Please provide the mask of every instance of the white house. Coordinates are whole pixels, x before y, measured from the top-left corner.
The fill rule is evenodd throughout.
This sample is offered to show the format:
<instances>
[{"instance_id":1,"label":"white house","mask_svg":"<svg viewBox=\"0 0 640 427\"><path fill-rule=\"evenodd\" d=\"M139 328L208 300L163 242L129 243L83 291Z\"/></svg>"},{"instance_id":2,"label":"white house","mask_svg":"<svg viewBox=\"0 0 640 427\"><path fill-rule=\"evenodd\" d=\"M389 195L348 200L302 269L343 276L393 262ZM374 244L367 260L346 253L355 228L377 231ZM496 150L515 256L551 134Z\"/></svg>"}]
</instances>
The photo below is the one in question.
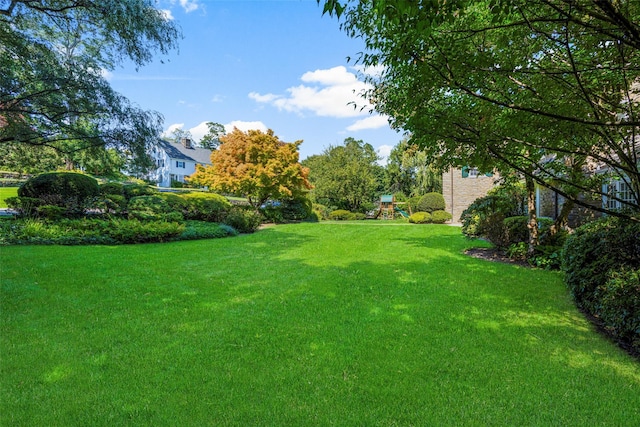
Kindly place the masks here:
<instances>
[{"instance_id":1,"label":"white house","mask_svg":"<svg viewBox=\"0 0 640 427\"><path fill-rule=\"evenodd\" d=\"M150 154L156 165L156 169L151 172L149 176L150 180L155 181L159 187L170 187L173 181L185 183L185 177L187 177L195 172L197 164L204 165L211 165L210 157L213 150L211 150L194 146L192 140L188 138L183 138L180 143L175 143L164 140L158 140L157 145L153 147Z\"/></svg>"}]
</instances>

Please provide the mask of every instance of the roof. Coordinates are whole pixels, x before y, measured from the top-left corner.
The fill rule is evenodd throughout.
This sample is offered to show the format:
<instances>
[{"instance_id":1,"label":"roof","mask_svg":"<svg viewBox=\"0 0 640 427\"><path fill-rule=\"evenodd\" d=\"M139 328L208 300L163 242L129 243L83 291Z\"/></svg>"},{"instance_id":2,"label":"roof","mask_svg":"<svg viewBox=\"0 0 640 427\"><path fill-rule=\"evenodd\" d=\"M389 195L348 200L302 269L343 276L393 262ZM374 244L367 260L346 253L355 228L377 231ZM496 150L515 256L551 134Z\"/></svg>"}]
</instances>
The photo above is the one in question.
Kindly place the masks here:
<instances>
[{"instance_id":1,"label":"roof","mask_svg":"<svg viewBox=\"0 0 640 427\"><path fill-rule=\"evenodd\" d=\"M212 150L199 147L188 148L179 143L173 143L159 138L158 143L159 148L163 149L171 159L192 161L198 164L211 164L210 155L211 157Z\"/></svg>"},{"instance_id":2,"label":"roof","mask_svg":"<svg viewBox=\"0 0 640 427\"><path fill-rule=\"evenodd\" d=\"M381 202L384 203L390 203L394 202L394 196L392 195L382 195L381 198Z\"/></svg>"}]
</instances>

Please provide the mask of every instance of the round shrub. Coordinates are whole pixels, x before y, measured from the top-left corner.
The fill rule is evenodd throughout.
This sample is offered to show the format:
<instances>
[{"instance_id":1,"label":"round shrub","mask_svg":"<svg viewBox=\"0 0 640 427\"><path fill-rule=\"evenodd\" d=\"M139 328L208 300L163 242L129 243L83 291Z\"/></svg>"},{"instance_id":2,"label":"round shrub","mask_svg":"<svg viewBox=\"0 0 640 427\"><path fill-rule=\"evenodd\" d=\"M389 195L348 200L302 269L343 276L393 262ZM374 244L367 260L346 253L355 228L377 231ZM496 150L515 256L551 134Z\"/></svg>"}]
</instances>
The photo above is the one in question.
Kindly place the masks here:
<instances>
[{"instance_id":1,"label":"round shrub","mask_svg":"<svg viewBox=\"0 0 640 427\"><path fill-rule=\"evenodd\" d=\"M29 179L18 189L18 197L36 198L41 200L43 204L57 206L65 208L66 212L73 215L83 213L87 204L94 198L100 194L100 189L97 180L87 175L78 173L60 172L53 172L39 175Z\"/></svg>"},{"instance_id":2,"label":"round shrub","mask_svg":"<svg viewBox=\"0 0 640 427\"><path fill-rule=\"evenodd\" d=\"M426 212L415 212L409 217L409 221L410 223L419 224L423 224L430 223L432 220L432 216L430 213Z\"/></svg>"},{"instance_id":3,"label":"round shrub","mask_svg":"<svg viewBox=\"0 0 640 427\"><path fill-rule=\"evenodd\" d=\"M187 210L188 203L185 198L178 194L166 192L161 192L157 194L157 195L165 200L170 207L174 210L183 213Z\"/></svg>"},{"instance_id":4,"label":"round shrub","mask_svg":"<svg viewBox=\"0 0 640 427\"><path fill-rule=\"evenodd\" d=\"M183 218L181 213L173 210L164 199L158 196L139 196L131 199L127 206L129 217L130 219L147 220L181 221Z\"/></svg>"},{"instance_id":5,"label":"round shrub","mask_svg":"<svg viewBox=\"0 0 640 427\"><path fill-rule=\"evenodd\" d=\"M212 222L222 222L227 214L232 205L225 197L214 193L195 192L181 195L185 202L185 207L183 213L186 219L198 220Z\"/></svg>"},{"instance_id":6,"label":"round shrub","mask_svg":"<svg viewBox=\"0 0 640 427\"><path fill-rule=\"evenodd\" d=\"M253 209L247 209L237 206L233 206L228 212L224 220L224 224L231 226L240 233L252 233L258 229L262 221L261 215Z\"/></svg>"},{"instance_id":7,"label":"round shrub","mask_svg":"<svg viewBox=\"0 0 640 427\"><path fill-rule=\"evenodd\" d=\"M426 212L431 213L437 210L445 210L445 200L442 194L435 192L430 192L421 197L417 205L417 210L420 212Z\"/></svg>"},{"instance_id":8,"label":"round shrub","mask_svg":"<svg viewBox=\"0 0 640 427\"><path fill-rule=\"evenodd\" d=\"M432 213L432 222L436 224L443 224L448 221L452 219L452 215L450 213L443 210L437 210L433 212Z\"/></svg>"},{"instance_id":9,"label":"round shrub","mask_svg":"<svg viewBox=\"0 0 640 427\"><path fill-rule=\"evenodd\" d=\"M321 204L314 203L312 206L313 210L317 215L319 219L323 220L327 220L331 211L329 208Z\"/></svg>"},{"instance_id":10,"label":"round shrub","mask_svg":"<svg viewBox=\"0 0 640 427\"><path fill-rule=\"evenodd\" d=\"M350 220L365 220L366 218L366 214L359 212L353 212L352 214L351 212L348 218Z\"/></svg>"},{"instance_id":11,"label":"round shrub","mask_svg":"<svg viewBox=\"0 0 640 427\"><path fill-rule=\"evenodd\" d=\"M351 219L351 212L350 212L346 210L333 210L329 215L329 219L332 220L347 220Z\"/></svg>"},{"instance_id":12,"label":"round shrub","mask_svg":"<svg viewBox=\"0 0 640 427\"><path fill-rule=\"evenodd\" d=\"M615 217L607 217L584 225L576 229L574 233L567 238L562 255L562 268L565 273L565 280L578 305L597 316L601 303L598 288L606 283L611 273L640 266L640 223L635 222Z\"/></svg>"},{"instance_id":13,"label":"round shrub","mask_svg":"<svg viewBox=\"0 0 640 427\"><path fill-rule=\"evenodd\" d=\"M407 200L407 207L410 212L414 213L419 211L418 207L419 201L420 203L421 196L413 196Z\"/></svg>"}]
</instances>

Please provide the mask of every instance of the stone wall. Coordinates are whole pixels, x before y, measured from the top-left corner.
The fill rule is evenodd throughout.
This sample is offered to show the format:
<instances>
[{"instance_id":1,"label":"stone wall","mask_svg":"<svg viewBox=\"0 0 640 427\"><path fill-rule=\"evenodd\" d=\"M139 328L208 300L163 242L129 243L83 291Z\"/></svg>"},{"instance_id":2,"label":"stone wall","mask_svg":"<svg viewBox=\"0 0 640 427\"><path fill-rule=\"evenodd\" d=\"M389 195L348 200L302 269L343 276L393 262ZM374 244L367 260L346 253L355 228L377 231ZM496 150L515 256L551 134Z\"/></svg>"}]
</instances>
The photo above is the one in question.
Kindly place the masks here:
<instances>
[{"instance_id":1,"label":"stone wall","mask_svg":"<svg viewBox=\"0 0 640 427\"><path fill-rule=\"evenodd\" d=\"M495 183L498 179L496 175L490 177L483 174L473 177L469 177L463 178L461 169L451 169L443 173L443 194L445 201L447 212L452 213L453 223L459 223L461 213L472 203L478 198L485 196L490 189L494 187Z\"/></svg>"}]
</instances>

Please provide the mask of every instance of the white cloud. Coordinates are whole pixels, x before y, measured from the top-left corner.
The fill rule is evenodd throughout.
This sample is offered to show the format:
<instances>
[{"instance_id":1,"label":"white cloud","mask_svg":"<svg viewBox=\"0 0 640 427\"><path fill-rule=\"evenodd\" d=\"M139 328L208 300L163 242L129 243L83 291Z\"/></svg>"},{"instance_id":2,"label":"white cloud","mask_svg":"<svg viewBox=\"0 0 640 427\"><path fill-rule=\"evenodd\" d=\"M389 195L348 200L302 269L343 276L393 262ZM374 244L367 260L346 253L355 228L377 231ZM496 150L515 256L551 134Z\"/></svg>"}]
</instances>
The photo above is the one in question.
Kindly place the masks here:
<instances>
[{"instance_id":1,"label":"white cloud","mask_svg":"<svg viewBox=\"0 0 640 427\"><path fill-rule=\"evenodd\" d=\"M224 125L226 133L231 133L235 127L244 132L250 130L259 130L265 132L268 130L266 125L260 121L244 121L236 120Z\"/></svg>"},{"instance_id":2,"label":"white cloud","mask_svg":"<svg viewBox=\"0 0 640 427\"><path fill-rule=\"evenodd\" d=\"M375 115L377 116L371 116L357 121L351 125L346 128L349 131L356 131L368 129L377 129L383 127L388 126L388 116Z\"/></svg>"},{"instance_id":3,"label":"white cloud","mask_svg":"<svg viewBox=\"0 0 640 427\"><path fill-rule=\"evenodd\" d=\"M256 92L250 92L249 97L259 103L271 104L281 110L302 114L306 112L311 112L318 116L341 118L358 117L368 113L370 109L369 103L361 96L362 92L370 88L366 83L359 81L354 73L350 72L343 66L338 66L330 69L318 70L302 74L301 80L306 84L288 88L285 95L271 94L260 94Z\"/></svg>"},{"instance_id":4,"label":"white cloud","mask_svg":"<svg viewBox=\"0 0 640 427\"><path fill-rule=\"evenodd\" d=\"M198 1L199 0L172 0L170 4L175 5L177 2L181 6L186 13L189 13L199 9L201 6Z\"/></svg>"},{"instance_id":5,"label":"white cloud","mask_svg":"<svg viewBox=\"0 0 640 427\"><path fill-rule=\"evenodd\" d=\"M202 138L208 131L208 126L205 124L208 122L202 122L196 126L189 129L189 131L191 134L193 138L193 140L199 142Z\"/></svg>"},{"instance_id":6,"label":"white cloud","mask_svg":"<svg viewBox=\"0 0 640 427\"><path fill-rule=\"evenodd\" d=\"M167 9L162 9L161 12L166 20L169 21L171 21L175 19L173 15L172 14L171 10Z\"/></svg>"},{"instance_id":7,"label":"white cloud","mask_svg":"<svg viewBox=\"0 0 640 427\"><path fill-rule=\"evenodd\" d=\"M174 124L171 124L166 130L162 132L161 137L166 138L171 137L173 132L177 129L181 129L184 127L184 123L178 123Z\"/></svg>"},{"instance_id":8,"label":"white cloud","mask_svg":"<svg viewBox=\"0 0 640 427\"><path fill-rule=\"evenodd\" d=\"M376 151L380 158L377 163L383 166L387 165L388 158L393 148L393 146L385 145L380 145Z\"/></svg>"}]
</instances>

